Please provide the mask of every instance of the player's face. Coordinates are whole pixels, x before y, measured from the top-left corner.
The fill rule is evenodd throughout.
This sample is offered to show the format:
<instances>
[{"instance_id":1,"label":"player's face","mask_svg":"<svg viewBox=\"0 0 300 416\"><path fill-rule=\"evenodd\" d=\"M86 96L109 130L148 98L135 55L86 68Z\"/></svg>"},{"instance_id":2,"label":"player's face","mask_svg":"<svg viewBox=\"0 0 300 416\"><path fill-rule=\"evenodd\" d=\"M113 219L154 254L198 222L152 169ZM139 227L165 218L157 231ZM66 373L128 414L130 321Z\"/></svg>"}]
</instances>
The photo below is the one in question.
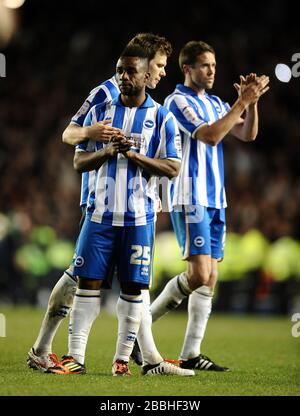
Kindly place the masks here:
<instances>
[{"instance_id":1,"label":"player's face","mask_svg":"<svg viewBox=\"0 0 300 416\"><path fill-rule=\"evenodd\" d=\"M136 57L123 57L118 60L116 70L116 76L119 87L122 94L126 96L136 96L142 91L149 79L148 65L147 60Z\"/></svg>"},{"instance_id":2,"label":"player's face","mask_svg":"<svg viewBox=\"0 0 300 416\"><path fill-rule=\"evenodd\" d=\"M198 55L197 60L195 64L191 66L189 64L188 68L191 80L199 89L211 89L213 86L215 77L216 69L216 62L215 55L210 52L205 52L200 55Z\"/></svg>"},{"instance_id":3,"label":"player's face","mask_svg":"<svg viewBox=\"0 0 300 416\"><path fill-rule=\"evenodd\" d=\"M147 83L147 87L151 89L155 89L161 78L166 76L165 68L167 64L167 55L164 54L160 52L157 52L153 59L149 62L149 67L150 77Z\"/></svg>"}]
</instances>

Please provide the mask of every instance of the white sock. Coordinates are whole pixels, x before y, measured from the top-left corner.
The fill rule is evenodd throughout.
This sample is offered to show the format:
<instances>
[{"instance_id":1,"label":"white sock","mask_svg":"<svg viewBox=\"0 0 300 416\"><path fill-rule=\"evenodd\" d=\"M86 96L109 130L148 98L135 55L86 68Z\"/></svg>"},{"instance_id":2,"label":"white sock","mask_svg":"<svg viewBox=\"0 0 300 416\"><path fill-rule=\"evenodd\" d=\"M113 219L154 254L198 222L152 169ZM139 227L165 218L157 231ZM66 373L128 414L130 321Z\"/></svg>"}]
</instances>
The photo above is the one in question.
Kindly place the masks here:
<instances>
[{"instance_id":1,"label":"white sock","mask_svg":"<svg viewBox=\"0 0 300 416\"><path fill-rule=\"evenodd\" d=\"M65 272L56 284L53 289L48 302L48 306L37 338L33 347L37 355L47 354L52 353L52 345L53 339L62 321L69 313L72 306L74 297L77 287L77 281Z\"/></svg>"},{"instance_id":2,"label":"white sock","mask_svg":"<svg viewBox=\"0 0 300 416\"><path fill-rule=\"evenodd\" d=\"M142 318L139 329L137 338L142 355L143 359L143 365L151 364L155 364L159 363L163 361L163 359L158 351L153 338L152 329L152 317L150 307L150 297L149 290L142 290L143 306L142 314Z\"/></svg>"},{"instance_id":3,"label":"white sock","mask_svg":"<svg viewBox=\"0 0 300 416\"><path fill-rule=\"evenodd\" d=\"M180 359L185 360L197 357L200 353L201 345L211 311L213 294L212 290L206 286L202 286L197 289L189 296L188 307L188 322L184 341L180 357Z\"/></svg>"},{"instance_id":4,"label":"white sock","mask_svg":"<svg viewBox=\"0 0 300 416\"><path fill-rule=\"evenodd\" d=\"M117 359L122 361L128 362L130 357L139 328L142 316L142 308L143 304L142 295L129 295L121 293L117 303L118 329L118 336L115 355L113 361L114 363Z\"/></svg>"},{"instance_id":5,"label":"white sock","mask_svg":"<svg viewBox=\"0 0 300 416\"><path fill-rule=\"evenodd\" d=\"M72 311L71 313L69 329L69 350L68 354L75 358L79 363L84 364L86 347L90 330L93 323L100 311L100 290L93 290L77 289Z\"/></svg>"},{"instance_id":6,"label":"white sock","mask_svg":"<svg viewBox=\"0 0 300 416\"><path fill-rule=\"evenodd\" d=\"M188 284L187 278L187 274L184 272L179 275L171 279L160 294L154 301L151 305L151 310L153 322L154 322L169 311L174 309L178 307L184 298L185 298L192 292Z\"/></svg>"}]
</instances>

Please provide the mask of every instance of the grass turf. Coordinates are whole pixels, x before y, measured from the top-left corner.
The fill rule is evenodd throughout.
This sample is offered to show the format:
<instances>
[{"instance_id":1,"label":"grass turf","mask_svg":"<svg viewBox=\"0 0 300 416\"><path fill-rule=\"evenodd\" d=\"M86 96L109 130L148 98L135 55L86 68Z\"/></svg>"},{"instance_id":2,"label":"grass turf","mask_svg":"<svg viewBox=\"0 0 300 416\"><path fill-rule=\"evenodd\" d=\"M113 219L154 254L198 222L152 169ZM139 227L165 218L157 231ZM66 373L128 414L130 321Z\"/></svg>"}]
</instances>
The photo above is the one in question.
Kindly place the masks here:
<instances>
[{"instance_id":1,"label":"grass turf","mask_svg":"<svg viewBox=\"0 0 300 416\"><path fill-rule=\"evenodd\" d=\"M88 374L81 376L61 376L41 373L28 368L26 364L27 352L32 345L37 335L44 311L40 309L21 307L0 307L0 312L6 316L6 337L0 337L0 396L295 396L300 395L300 363L299 356L300 339L292 337L290 317L259 317L220 315L212 314L201 351L219 363L230 367L232 371L228 373L197 371L195 377L145 377L140 375L140 368L131 363L132 377L111 377L111 363L115 348L117 325L116 318L104 313L99 316L92 328L88 345L86 363ZM177 358L182 344L186 321L186 313L171 313L153 325L153 330L158 348L164 357ZM60 327L54 342L54 350L58 355L66 354L68 318Z\"/></svg>"}]
</instances>

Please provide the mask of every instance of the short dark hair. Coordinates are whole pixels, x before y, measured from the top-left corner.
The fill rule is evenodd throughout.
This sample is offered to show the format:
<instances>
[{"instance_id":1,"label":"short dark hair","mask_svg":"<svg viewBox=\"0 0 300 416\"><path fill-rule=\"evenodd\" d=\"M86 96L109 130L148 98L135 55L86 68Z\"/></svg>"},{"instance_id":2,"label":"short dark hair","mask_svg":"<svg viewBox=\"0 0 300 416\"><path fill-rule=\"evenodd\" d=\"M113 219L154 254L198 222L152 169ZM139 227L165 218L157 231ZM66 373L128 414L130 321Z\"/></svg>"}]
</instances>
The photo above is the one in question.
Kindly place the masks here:
<instances>
[{"instance_id":1,"label":"short dark hair","mask_svg":"<svg viewBox=\"0 0 300 416\"><path fill-rule=\"evenodd\" d=\"M197 57L203 53L208 52L212 52L215 56L215 52L212 46L202 41L189 41L189 42L185 44L183 48L181 50L179 56L179 65L182 72L183 72L183 65L192 65L196 63L197 59Z\"/></svg>"},{"instance_id":2,"label":"short dark hair","mask_svg":"<svg viewBox=\"0 0 300 416\"><path fill-rule=\"evenodd\" d=\"M145 60L149 61L149 58L146 50L140 46L138 45L132 44L128 44L123 50L121 54L120 53L120 58L125 57L137 57L143 59L147 59Z\"/></svg>"},{"instance_id":3,"label":"short dark hair","mask_svg":"<svg viewBox=\"0 0 300 416\"><path fill-rule=\"evenodd\" d=\"M165 37L161 36L151 33L138 33L129 41L128 45L138 45L145 49L148 55L149 61L153 59L157 52L164 54L168 57L172 54L172 47L169 41Z\"/></svg>"}]
</instances>

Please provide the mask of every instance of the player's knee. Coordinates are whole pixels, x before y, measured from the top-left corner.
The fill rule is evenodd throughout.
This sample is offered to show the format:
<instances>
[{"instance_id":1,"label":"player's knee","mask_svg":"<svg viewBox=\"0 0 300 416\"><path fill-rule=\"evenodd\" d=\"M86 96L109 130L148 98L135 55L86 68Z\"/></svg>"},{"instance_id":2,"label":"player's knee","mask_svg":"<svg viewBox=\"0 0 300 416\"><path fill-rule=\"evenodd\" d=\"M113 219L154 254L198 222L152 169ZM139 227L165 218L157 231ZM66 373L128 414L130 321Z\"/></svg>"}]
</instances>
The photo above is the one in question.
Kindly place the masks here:
<instances>
[{"instance_id":1,"label":"player's knee","mask_svg":"<svg viewBox=\"0 0 300 416\"><path fill-rule=\"evenodd\" d=\"M141 286L139 283L133 282L121 282L121 289L123 294L136 296L141 295Z\"/></svg>"},{"instance_id":2,"label":"player's knee","mask_svg":"<svg viewBox=\"0 0 300 416\"><path fill-rule=\"evenodd\" d=\"M213 269L210 274L208 284L207 282L207 286L208 286L213 290L214 286L215 287L218 277L218 271L215 269Z\"/></svg>"},{"instance_id":3,"label":"player's knee","mask_svg":"<svg viewBox=\"0 0 300 416\"><path fill-rule=\"evenodd\" d=\"M91 279L83 277L79 277L79 282L78 287L79 289L92 290L99 290L101 287L103 281L98 279Z\"/></svg>"},{"instance_id":4,"label":"player's knee","mask_svg":"<svg viewBox=\"0 0 300 416\"><path fill-rule=\"evenodd\" d=\"M189 274L189 285L192 290L194 290L203 285L208 285L210 278L210 273L207 271L199 270L195 270L194 272Z\"/></svg>"}]
</instances>

